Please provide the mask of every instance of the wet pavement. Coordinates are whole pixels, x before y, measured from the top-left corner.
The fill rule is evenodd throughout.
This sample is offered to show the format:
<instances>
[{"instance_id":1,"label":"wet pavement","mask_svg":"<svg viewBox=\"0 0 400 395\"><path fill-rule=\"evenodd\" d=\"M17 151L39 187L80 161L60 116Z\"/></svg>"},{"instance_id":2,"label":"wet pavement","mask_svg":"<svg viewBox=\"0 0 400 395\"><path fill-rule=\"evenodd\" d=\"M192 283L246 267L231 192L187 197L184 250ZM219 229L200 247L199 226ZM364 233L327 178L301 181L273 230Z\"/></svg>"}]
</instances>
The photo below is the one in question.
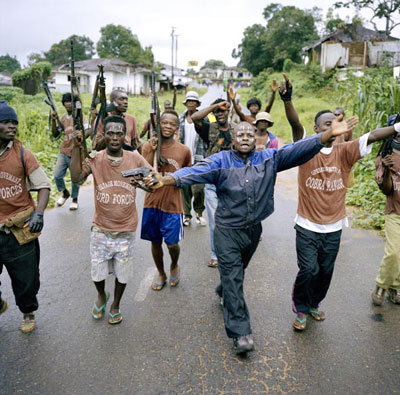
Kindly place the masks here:
<instances>
[{"instance_id":1,"label":"wet pavement","mask_svg":"<svg viewBox=\"0 0 400 395\"><path fill-rule=\"evenodd\" d=\"M14 303L8 276L5 272L1 275L3 293L11 307L0 320L0 394L96 394L100 393L121 394L218 394L284 393L377 394L400 393L400 340L399 327L400 307L387 302L383 307L373 307L370 302L370 295L385 243L374 232L357 229L345 229L330 291L322 306L327 315L325 322L309 321L309 326L303 334L292 330L291 289L296 273L295 249L293 223L296 207L295 170L279 174L275 197L276 212L263 223L263 239L246 273L245 292L251 315L256 350L245 359L235 356L231 340L225 336L222 316L214 290L218 280L218 270L205 266L209 256L208 227L200 227L193 223L185 231L180 260L182 280L177 288L166 287L160 292L149 290L155 271L148 242L137 239L134 278L128 286L121 305L124 321L118 326L110 326L105 319L99 322L92 319L90 313L96 293L90 279L89 237L93 208L92 185L82 188L79 211L69 212L68 206L46 211L45 228L40 240L42 248L40 306L37 316L37 328L33 334L23 334L18 330L21 316ZM137 204L141 213L143 194L140 190ZM107 281L107 289L112 291L112 278Z\"/></svg>"}]
</instances>

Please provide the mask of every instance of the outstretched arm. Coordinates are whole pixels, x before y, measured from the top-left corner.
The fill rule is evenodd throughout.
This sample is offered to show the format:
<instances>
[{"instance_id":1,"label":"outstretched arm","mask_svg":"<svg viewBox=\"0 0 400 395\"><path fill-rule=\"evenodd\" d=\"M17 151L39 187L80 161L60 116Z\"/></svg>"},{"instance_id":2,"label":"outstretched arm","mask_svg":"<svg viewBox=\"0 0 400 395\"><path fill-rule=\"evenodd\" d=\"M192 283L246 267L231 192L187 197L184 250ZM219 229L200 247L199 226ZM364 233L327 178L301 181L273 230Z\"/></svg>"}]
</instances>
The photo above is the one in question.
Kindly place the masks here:
<instances>
[{"instance_id":1,"label":"outstretched arm","mask_svg":"<svg viewBox=\"0 0 400 395\"><path fill-rule=\"evenodd\" d=\"M392 126L381 128L375 129L374 131L370 132L367 142L367 144L370 144L378 141L383 140L389 137L396 132L399 133L400 131L400 122L398 123L397 123Z\"/></svg>"},{"instance_id":2,"label":"outstretched arm","mask_svg":"<svg viewBox=\"0 0 400 395\"><path fill-rule=\"evenodd\" d=\"M303 138L304 134L304 128L301 123L297 113L294 107L292 100L291 101L292 95L293 85L285 73L283 73L284 80L279 88L279 93L284 104L286 116L288 121L291 126L292 130L292 138L294 142L295 142Z\"/></svg>"},{"instance_id":3,"label":"outstretched arm","mask_svg":"<svg viewBox=\"0 0 400 395\"><path fill-rule=\"evenodd\" d=\"M277 81L274 79L270 87L271 89L271 95L264 111L270 113L271 110L274 102L275 100L276 90L277 92L278 86Z\"/></svg>"}]
</instances>

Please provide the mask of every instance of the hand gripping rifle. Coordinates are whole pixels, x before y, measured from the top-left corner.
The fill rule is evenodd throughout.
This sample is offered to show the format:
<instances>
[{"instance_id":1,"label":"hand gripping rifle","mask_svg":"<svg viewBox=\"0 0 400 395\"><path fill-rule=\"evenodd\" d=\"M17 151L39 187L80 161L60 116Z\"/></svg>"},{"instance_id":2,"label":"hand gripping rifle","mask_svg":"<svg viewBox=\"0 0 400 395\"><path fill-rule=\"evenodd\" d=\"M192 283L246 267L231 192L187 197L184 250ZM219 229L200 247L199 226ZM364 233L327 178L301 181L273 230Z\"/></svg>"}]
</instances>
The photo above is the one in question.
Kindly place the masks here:
<instances>
[{"instance_id":1,"label":"hand gripping rifle","mask_svg":"<svg viewBox=\"0 0 400 395\"><path fill-rule=\"evenodd\" d=\"M152 106L150 111L150 115L152 130L152 134L157 137L157 146L156 151L154 155L154 159L153 166L156 172L159 166L168 165L168 161L165 157L161 155L160 151L161 143L161 118L159 105L156 93L155 84L155 74L153 70L152 73L151 85L152 93Z\"/></svg>"},{"instance_id":2,"label":"hand gripping rifle","mask_svg":"<svg viewBox=\"0 0 400 395\"><path fill-rule=\"evenodd\" d=\"M152 169L146 166L143 167L137 168L136 168L124 171L121 172L123 177L133 177L136 182L137 186L147 192L154 192L154 190L150 188L147 187L143 181L143 179L151 174L152 174ZM154 175L152 176L154 184L152 185L156 185L160 183Z\"/></svg>"},{"instance_id":3,"label":"hand gripping rifle","mask_svg":"<svg viewBox=\"0 0 400 395\"><path fill-rule=\"evenodd\" d=\"M104 120L107 115L106 89L104 73L104 65L98 65L99 73L97 77L96 82L95 91L97 85L96 97L94 91L93 95L92 104L92 108L97 108L93 101L97 99L97 96L100 92L100 109L97 117L95 123L93 130L93 136L95 136L97 132L99 122Z\"/></svg>"},{"instance_id":4,"label":"hand gripping rifle","mask_svg":"<svg viewBox=\"0 0 400 395\"><path fill-rule=\"evenodd\" d=\"M44 102L48 105L49 105L52 111L57 113L57 117L56 121L57 127L58 137L62 134L63 130L64 130L58 115L52 96L47 83L48 82L43 79L42 80L43 88L46 94L47 98L44 99ZM51 130L51 112L50 110L49 121L49 127Z\"/></svg>"},{"instance_id":5,"label":"hand gripping rifle","mask_svg":"<svg viewBox=\"0 0 400 395\"><path fill-rule=\"evenodd\" d=\"M395 131L393 135L389 137L385 140L384 141L378 151L377 156L381 155L382 159L386 156L392 154L393 150L392 143L394 138L395 139L396 138L398 133ZM392 125L400 121L400 112L398 113L397 113L396 117Z\"/></svg>"},{"instance_id":6,"label":"hand gripping rifle","mask_svg":"<svg viewBox=\"0 0 400 395\"><path fill-rule=\"evenodd\" d=\"M72 107L72 114L74 125L75 130L80 130L82 134L83 150L85 158L89 156L87 148L85 132L83 124L83 114L82 103L79 91L78 80L75 74L74 59L73 39L70 43L71 45L71 85Z\"/></svg>"}]
</instances>

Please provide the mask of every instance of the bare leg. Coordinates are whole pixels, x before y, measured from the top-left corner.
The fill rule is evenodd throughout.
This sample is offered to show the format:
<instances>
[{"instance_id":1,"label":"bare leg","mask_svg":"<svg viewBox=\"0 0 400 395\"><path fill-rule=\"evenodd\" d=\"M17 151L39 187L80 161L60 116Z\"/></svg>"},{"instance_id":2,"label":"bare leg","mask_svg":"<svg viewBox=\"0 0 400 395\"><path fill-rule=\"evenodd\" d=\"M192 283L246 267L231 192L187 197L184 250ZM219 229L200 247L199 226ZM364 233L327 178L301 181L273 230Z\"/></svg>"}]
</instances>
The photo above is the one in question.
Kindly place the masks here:
<instances>
[{"instance_id":1,"label":"bare leg","mask_svg":"<svg viewBox=\"0 0 400 395\"><path fill-rule=\"evenodd\" d=\"M96 302L96 306L99 308L106 302L105 283L104 279L103 281L98 282L94 282L94 284L98 293L98 298ZM95 313L97 312L95 311L94 311Z\"/></svg>"},{"instance_id":2,"label":"bare leg","mask_svg":"<svg viewBox=\"0 0 400 395\"><path fill-rule=\"evenodd\" d=\"M179 270L178 261L180 253L180 247L178 243L170 245L167 245L171 259L170 271L171 277L175 278L175 280L169 282L171 286L176 286L179 282Z\"/></svg>"},{"instance_id":3,"label":"bare leg","mask_svg":"<svg viewBox=\"0 0 400 395\"><path fill-rule=\"evenodd\" d=\"M158 284L162 284L167 280L167 276L164 270L162 242L152 242L151 246L151 250L154 261L158 271L158 277L156 281Z\"/></svg>"},{"instance_id":4,"label":"bare leg","mask_svg":"<svg viewBox=\"0 0 400 395\"><path fill-rule=\"evenodd\" d=\"M121 299L126 287L126 284L120 283L116 277L115 281L114 296L114 300L110 308L110 313L114 314L119 311L120 307L120 303Z\"/></svg>"}]
</instances>

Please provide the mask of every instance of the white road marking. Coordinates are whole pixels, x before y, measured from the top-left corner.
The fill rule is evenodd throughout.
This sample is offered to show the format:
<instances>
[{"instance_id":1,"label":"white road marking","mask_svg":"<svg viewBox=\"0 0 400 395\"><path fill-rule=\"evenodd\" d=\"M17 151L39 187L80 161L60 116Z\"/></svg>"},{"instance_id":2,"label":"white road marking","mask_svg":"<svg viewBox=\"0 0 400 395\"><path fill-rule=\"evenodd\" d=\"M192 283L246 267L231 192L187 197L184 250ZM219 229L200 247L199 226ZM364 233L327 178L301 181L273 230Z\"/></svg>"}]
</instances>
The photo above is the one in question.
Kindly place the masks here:
<instances>
[{"instance_id":1,"label":"white road marking","mask_svg":"<svg viewBox=\"0 0 400 395\"><path fill-rule=\"evenodd\" d=\"M139 288L135 296L134 300L140 302L144 301L151 286L154 277L157 271L155 267L147 268L145 276L141 282L139 286Z\"/></svg>"}]
</instances>

